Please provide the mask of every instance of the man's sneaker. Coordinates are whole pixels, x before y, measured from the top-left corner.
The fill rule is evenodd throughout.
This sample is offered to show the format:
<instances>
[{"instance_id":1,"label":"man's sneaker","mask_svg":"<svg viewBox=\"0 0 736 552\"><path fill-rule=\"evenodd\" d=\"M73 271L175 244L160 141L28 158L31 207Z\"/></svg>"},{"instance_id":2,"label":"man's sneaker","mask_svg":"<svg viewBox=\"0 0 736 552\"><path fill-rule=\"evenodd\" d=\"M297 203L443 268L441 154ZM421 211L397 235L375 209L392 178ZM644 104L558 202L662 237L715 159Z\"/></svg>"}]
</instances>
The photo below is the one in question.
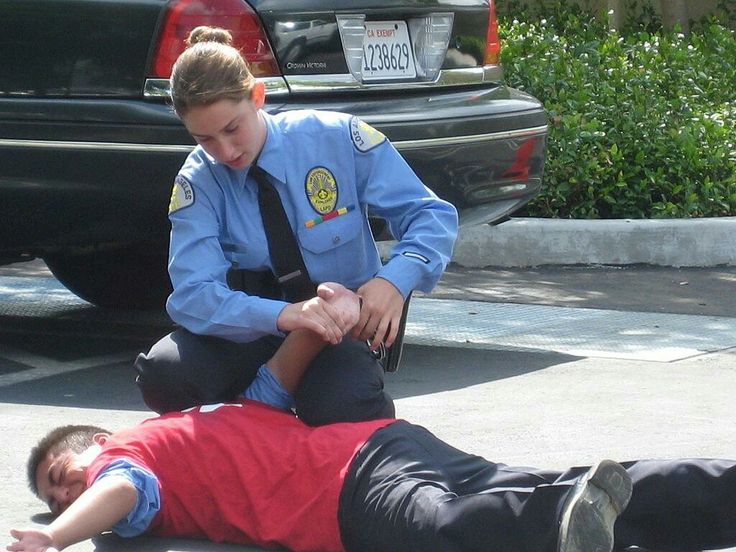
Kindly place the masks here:
<instances>
[{"instance_id":1,"label":"man's sneaker","mask_svg":"<svg viewBox=\"0 0 736 552\"><path fill-rule=\"evenodd\" d=\"M563 508L558 543L558 552L611 552L614 544L614 535L613 530L615 521L625 508L629 501L632 493L632 481L625 469L619 464L610 460L603 460L589 470L574 487Z\"/></svg>"}]
</instances>

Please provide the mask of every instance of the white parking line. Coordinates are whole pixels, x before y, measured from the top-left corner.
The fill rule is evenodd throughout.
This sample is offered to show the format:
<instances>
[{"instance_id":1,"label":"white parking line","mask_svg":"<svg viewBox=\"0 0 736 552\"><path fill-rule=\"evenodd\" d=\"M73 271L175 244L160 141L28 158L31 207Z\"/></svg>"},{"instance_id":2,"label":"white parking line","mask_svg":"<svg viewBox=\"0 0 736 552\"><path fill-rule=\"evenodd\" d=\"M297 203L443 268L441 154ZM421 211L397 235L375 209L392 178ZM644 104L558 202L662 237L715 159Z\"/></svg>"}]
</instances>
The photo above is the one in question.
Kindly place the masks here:
<instances>
[{"instance_id":1,"label":"white parking line","mask_svg":"<svg viewBox=\"0 0 736 552\"><path fill-rule=\"evenodd\" d=\"M17 371L8 374L0 375L0 387L6 387L12 385L73 372L90 368L124 362L132 363L138 351L130 351L92 357L65 362L34 354L8 346L0 344L0 357L30 367L29 369Z\"/></svg>"}]
</instances>

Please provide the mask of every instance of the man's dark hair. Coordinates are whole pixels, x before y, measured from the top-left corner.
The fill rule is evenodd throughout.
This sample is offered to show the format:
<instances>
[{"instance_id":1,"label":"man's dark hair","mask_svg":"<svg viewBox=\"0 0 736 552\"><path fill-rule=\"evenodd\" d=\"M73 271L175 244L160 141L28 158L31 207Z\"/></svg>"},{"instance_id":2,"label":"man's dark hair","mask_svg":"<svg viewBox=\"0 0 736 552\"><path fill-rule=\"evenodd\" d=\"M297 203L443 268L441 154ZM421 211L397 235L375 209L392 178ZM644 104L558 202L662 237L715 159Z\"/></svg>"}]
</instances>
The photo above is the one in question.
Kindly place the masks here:
<instances>
[{"instance_id":1,"label":"man's dark hair","mask_svg":"<svg viewBox=\"0 0 736 552\"><path fill-rule=\"evenodd\" d=\"M36 481L36 474L39 464L46 458L49 453L56 453L68 449L76 453L82 452L94 444L93 436L98 433L105 433L110 434L110 432L97 426L85 425L68 425L55 428L42 438L31 451L27 465L27 472L29 487L37 497L38 489Z\"/></svg>"}]
</instances>

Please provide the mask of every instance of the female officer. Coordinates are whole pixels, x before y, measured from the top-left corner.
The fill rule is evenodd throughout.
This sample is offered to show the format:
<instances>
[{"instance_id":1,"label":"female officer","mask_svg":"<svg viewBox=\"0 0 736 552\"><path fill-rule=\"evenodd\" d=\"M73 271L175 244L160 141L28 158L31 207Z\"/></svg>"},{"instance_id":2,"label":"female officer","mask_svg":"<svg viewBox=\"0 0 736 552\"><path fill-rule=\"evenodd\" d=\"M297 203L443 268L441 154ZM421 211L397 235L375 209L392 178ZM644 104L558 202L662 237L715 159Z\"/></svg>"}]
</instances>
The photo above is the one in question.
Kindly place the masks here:
<instances>
[{"instance_id":1,"label":"female officer","mask_svg":"<svg viewBox=\"0 0 736 552\"><path fill-rule=\"evenodd\" d=\"M232 46L228 30L200 26L190 33L187 46L172 69L171 88L174 109L197 143L175 180L168 214L172 225L169 262L173 291L167 302L168 314L182 327L160 341L136 361L137 380L147 405L158 412L183 409L192 405L232 399L248 386L263 363L279 348L285 334L300 327L313 330L330 344L311 365L295 397L296 413L310 425L394 416L393 402L383 388L383 370L372 352L383 342L389 347L396 337L404 301L413 290L431 291L449 261L457 231L457 212L425 187L382 133L353 116L332 112L294 111L269 116L264 110L265 86L255 80L241 54ZM349 339L342 339L347 329L330 304L312 290L308 299L285 301L283 292L268 293L275 262L272 252L284 250L263 228L276 218L269 208L259 206L259 183L264 179L277 191L311 282L335 281L356 290L362 300L361 316ZM368 213L386 219L398 243L383 267L368 222Z\"/></svg>"}]
</instances>

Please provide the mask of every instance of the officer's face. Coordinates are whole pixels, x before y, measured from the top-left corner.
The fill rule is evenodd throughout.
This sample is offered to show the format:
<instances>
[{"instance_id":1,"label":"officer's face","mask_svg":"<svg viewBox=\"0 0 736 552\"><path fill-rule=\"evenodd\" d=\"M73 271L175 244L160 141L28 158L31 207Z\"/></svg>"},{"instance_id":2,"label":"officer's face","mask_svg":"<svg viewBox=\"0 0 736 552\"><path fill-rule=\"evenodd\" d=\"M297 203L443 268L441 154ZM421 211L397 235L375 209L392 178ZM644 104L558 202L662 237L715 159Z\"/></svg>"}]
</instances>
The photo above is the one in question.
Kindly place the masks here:
<instances>
[{"instance_id":1,"label":"officer's face","mask_svg":"<svg viewBox=\"0 0 736 552\"><path fill-rule=\"evenodd\" d=\"M239 101L223 99L209 105L190 108L182 118L187 130L209 155L234 169L242 169L250 165L260 153L266 138L266 122L259 116L259 111L263 104L263 94L257 94L258 88L256 88L252 98Z\"/></svg>"}]
</instances>

